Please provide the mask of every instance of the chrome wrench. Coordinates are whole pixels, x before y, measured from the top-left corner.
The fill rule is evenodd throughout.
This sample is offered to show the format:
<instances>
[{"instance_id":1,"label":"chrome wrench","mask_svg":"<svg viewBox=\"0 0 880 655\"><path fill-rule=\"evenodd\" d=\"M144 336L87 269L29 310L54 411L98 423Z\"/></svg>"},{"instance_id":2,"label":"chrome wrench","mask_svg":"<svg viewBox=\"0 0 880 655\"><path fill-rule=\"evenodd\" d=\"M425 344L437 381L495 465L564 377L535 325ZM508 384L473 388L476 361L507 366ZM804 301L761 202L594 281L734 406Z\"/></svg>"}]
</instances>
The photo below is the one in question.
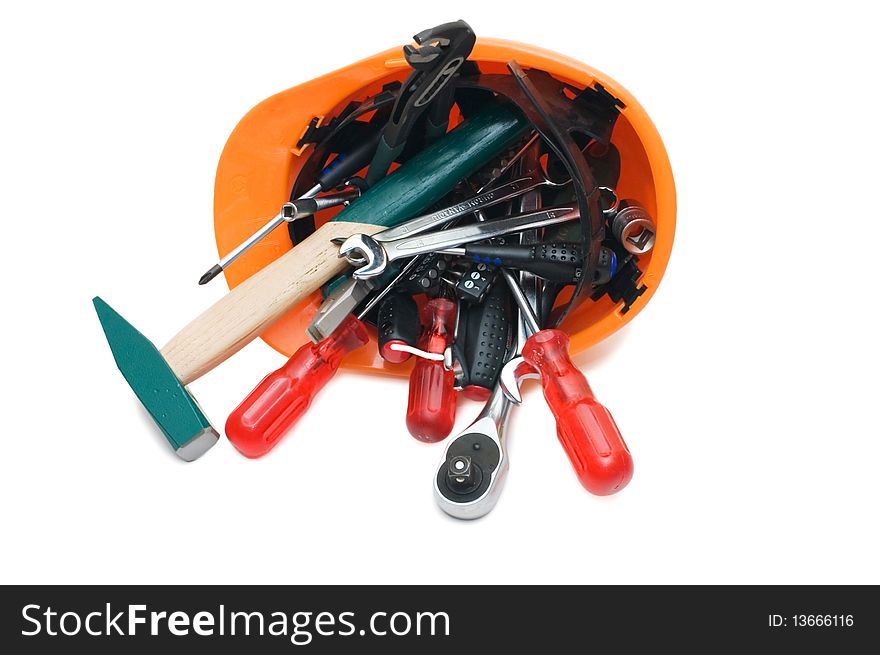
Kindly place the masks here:
<instances>
[{"instance_id":1,"label":"chrome wrench","mask_svg":"<svg viewBox=\"0 0 880 655\"><path fill-rule=\"evenodd\" d=\"M357 279L366 279L381 275L392 261L431 252L443 252L447 254L463 254L462 245L580 219L576 204L569 204L482 223L478 223L386 241L361 234L351 235L340 245L339 256L345 257L355 265L362 261L366 262L354 271L353 276Z\"/></svg>"},{"instance_id":2,"label":"chrome wrench","mask_svg":"<svg viewBox=\"0 0 880 655\"><path fill-rule=\"evenodd\" d=\"M307 329L307 333L313 341L317 342L333 333L350 313L376 289L375 280L350 279L336 291L328 296L324 301ZM509 171L517 164L526 152L530 151L540 136L535 132L525 143L508 158L502 161L500 166L492 170L490 177L477 191L478 197L483 196ZM359 317L366 314L399 282L421 261L422 257L415 257L409 261L395 278L380 291L372 296L365 307L358 313ZM468 203L468 212L473 211L476 198L471 198L458 204L412 220L420 222L427 221L428 216L443 214L443 224L448 229L460 216L449 216L454 207ZM559 186L551 181L543 170L537 164L532 167L535 171L535 176L546 181L544 185ZM414 230L410 228L407 233L412 234ZM529 188L521 193L528 194ZM506 192L501 192L506 200ZM499 203L504 200L495 198ZM489 205L478 205L484 208Z\"/></svg>"},{"instance_id":3,"label":"chrome wrench","mask_svg":"<svg viewBox=\"0 0 880 655\"><path fill-rule=\"evenodd\" d=\"M562 186L567 183L557 183L550 180L544 175L536 173L524 176L468 199L437 211L415 218L374 235L375 240L383 242L389 242L409 236L414 236L431 230L450 221L464 216L502 203L544 186Z\"/></svg>"},{"instance_id":4,"label":"chrome wrench","mask_svg":"<svg viewBox=\"0 0 880 655\"><path fill-rule=\"evenodd\" d=\"M425 233L471 213L479 214L486 209L521 196L545 186L563 186L569 182L555 183L543 174L534 173L519 178L450 206L416 218L373 235L372 239L383 244ZM363 265L367 261L354 252L346 257L352 265Z\"/></svg>"}]
</instances>

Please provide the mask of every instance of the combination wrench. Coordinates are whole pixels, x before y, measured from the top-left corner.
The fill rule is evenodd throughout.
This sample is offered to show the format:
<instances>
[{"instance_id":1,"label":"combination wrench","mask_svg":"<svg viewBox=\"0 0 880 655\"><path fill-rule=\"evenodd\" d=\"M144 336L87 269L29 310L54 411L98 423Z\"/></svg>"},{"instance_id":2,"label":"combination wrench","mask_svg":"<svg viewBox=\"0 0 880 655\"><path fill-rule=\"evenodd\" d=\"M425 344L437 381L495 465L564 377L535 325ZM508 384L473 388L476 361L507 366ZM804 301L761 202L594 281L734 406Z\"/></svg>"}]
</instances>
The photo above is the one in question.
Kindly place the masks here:
<instances>
[{"instance_id":1,"label":"combination wrench","mask_svg":"<svg viewBox=\"0 0 880 655\"><path fill-rule=\"evenodd\" d=\"M414 236L431 230L450 221L497 205L544 186L565 186L569 181L559 183L551 181L539 167L536 172L523 176L443 209L415 218L373 236L380 242L389 242L409 236Z\"/></svg>"},{"instance_id":2,"label":"combination wrench","mask_svg":"<svg viewBox=\"0 0 880 655\"><path fill-rule=\"evenodd\" d=\"M545 186L565 186L569 181L558 183L549 179L540 167L535 172L521 177L450 206L412 219L394 227L373 235L372 239L381 243L389 243L428 232L469 214L481 211L513 199ZM346 258L355 266L367 263L367 258L355 251L346 254Z\"/></svg>"},{"instance_id":3,"label":"combination wrench","mask_svg":"<svg viewBox=\"0 0 880 655\"><path fill-rule=\"evenodd\" d=\"M339 250L339 256L347 259L354 265L363 264L352 273L356 279L368 279L382 274L392 261L431 252L440 252L446 254L464 254L463 245L525 231L578 220L580 214L576 204L572 203L482 223L477 223L444 230L402 237L392 240L378 240L365 234L356 234L345 239Z\"/></svg>"},{"instance_id":4,"label":"combination wrench","mask_svg":"<svg viewBox=\"0 0 880 655\"><path fill-rule=\"evenodd\" d=\"M406 233L413 234L415 230L426 230L430 228L444 226L448 229L459 218L505 201L513 194L520 193L527 195L542 186L561 186L568 182L558 183L551 180L544 169L537 164L532 166L533 170L517 178L514 184L496 187L497 182L516 166L524 155L531 150L540 137L536 132L499 167L492 170L488 180L476 191L477 195L454 205L407 221ZM349 314L378 287L377 280L349 279L325 299L307 329L307 333L315 343L331 335ZM391 282L371 298L361 314L368 313L370 309L383 299L386 294L412 270L421 263L423 255L411 259ZM534 178L534 184L529 184L527 178ZM344 238L336 243L343 243Z\"/></svg>"}]
</instances>

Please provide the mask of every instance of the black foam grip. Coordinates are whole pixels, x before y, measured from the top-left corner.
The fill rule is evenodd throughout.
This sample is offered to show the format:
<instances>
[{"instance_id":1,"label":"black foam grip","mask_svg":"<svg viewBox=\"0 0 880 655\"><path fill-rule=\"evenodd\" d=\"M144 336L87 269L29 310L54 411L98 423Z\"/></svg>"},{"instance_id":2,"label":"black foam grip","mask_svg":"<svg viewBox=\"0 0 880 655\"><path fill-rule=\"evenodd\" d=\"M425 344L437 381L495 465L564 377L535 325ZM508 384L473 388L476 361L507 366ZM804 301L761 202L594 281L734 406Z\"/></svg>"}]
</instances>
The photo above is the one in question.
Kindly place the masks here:
<instances>
[{"instance_id":1,"label":"black foam grip","mask_svg":"<svg viewBox=\"0 0 880 655\"><path fill-rule=\"evenodd\" d=\"M410 295L398 293L391 293L380 303L377 320L378 344L381 353L386 345L392 341L401 341L415 348L420 330L420 324L418 308L416 302Z\"/></svg>"},{"instance_id":2,"label":"black foam grip","mask_svg":"<svg viewBox=\"0 0 880 655\"><path fill-rule=\"evenodd\" d=\"M584 265L582 251L579 243L556 242L558 243L542 243L524 246L516 245L510 246L484 245L476 244L466 246L466 253L475 258L479 258L488 263L520 269L554 282L565 284L575 284L580 279Z\"/></svg>"},{"instance_id":3,"label":"black foam grip","mask_svg":"<svg viewBox=\"0 0 880 655\"><path fill-rule=\"evenodd\" d=\"M510 293L506 284L495 284L481 304L467 306L464 340L461 351L462 386L479 386L490 390L494 388L504 362L509 340L511 326L510 313Z\"/></svg>"}]
</instances>

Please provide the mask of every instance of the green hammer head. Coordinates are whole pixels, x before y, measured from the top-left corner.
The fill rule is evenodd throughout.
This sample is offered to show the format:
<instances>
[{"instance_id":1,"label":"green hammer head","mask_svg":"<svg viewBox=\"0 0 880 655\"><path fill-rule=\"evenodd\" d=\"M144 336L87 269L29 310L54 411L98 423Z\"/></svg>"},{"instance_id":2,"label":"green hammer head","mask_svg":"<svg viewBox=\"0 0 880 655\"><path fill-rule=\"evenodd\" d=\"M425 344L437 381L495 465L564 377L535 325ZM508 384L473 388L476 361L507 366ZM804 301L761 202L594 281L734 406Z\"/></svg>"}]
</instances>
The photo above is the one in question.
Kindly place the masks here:
<instances>
[{"instance_id":1,"label":"green hammer head","mask_svg":"<svg viewBox=\"0 0 880 655\"><path fill-rule=\"evenodd\" d=\"M178 456L187 461L194 461L215 444L220 437L201 410L194 398L180 382L157 348L136 329L99 297L94 297L93 302L118 368L138 398L160 428Z\"/></svg>"}]
</instances>

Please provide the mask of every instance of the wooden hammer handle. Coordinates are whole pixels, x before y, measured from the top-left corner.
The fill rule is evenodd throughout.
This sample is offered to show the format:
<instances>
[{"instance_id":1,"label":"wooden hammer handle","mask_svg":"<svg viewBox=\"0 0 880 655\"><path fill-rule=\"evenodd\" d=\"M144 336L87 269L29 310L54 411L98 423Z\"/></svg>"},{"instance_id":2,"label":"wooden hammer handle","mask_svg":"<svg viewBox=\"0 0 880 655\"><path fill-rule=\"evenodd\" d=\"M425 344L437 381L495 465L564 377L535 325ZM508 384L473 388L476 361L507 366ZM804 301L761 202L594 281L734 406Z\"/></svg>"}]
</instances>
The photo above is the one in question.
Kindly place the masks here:
<instances>
[{"instance_id":1,"label":"wooden hammer handle","mask_svg":"<svg viewBox=\"0 0 880 655\"><path fill-rule=\"evenodd\" d=\"M527 122L519 112L505 105L490 105L457 127L369 189L358 201L351 204L299 245L242 283L182 330L160 352L183 385L190 383L222 362L252 340L271 324L330 279L344 270L347 264L337 257L337 250L330 242L331 238L359 233L370 235L417 215L442 198L461 180L469 176L488 162L526 130Z\"/></svg>"},{"instance_id":2,"label":"wooden hammer handle","mask_svg":"<svg viewBox=\"0 0 880 655\"><path fill-rule=\"evenodd\" d=\"M343 272L348 265L346 259L337 257L338 247L331 243L331 239L359 233L371 235L386 228L382 226L347 222L328 222L291 250L240 284L186 326L162 348L161 353L182 384L186 385L208 372L246 345L285 313L302 301L328 281Z\"/></svg>"}]
</instances>

